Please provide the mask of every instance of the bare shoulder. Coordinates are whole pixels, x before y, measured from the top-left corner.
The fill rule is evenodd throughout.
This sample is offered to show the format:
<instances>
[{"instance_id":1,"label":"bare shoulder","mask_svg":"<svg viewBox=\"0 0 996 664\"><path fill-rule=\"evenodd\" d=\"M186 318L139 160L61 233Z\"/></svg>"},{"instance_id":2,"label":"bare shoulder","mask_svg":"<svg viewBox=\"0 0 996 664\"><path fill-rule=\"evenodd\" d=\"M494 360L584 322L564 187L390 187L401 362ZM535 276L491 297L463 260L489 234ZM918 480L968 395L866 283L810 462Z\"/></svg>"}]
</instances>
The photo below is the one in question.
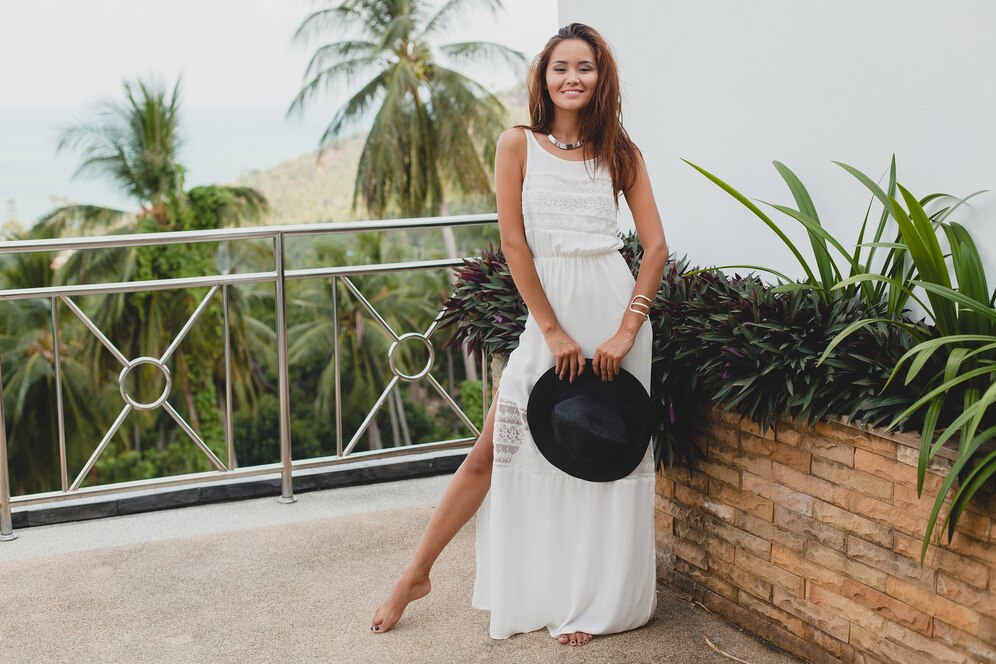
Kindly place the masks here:
<instances>
[{"instance_id":1,"label":"bare shoulder","mask_svg":"<svg viewBox=\"0 0 996 664\"><path fill-rule=\"evenodd\" d=\"M514 164L518 166L518 170L522 171L525 162L527 149L526 138L523 128L514 127L504 131L499 137L496 146L496 161L501 161L508 165Z\"/></svg>"},{"instance_id":2,"label":"bare shoulder","mask_svg":"<svg viewBox=\"0 0 996 664\"><path fill-rule=\"evenodd\" d=\"M506 130L500 135L496 146L498 150L503 151L507 154L525 154L526 144L525 130L518 127L514 127Z\"/></svg>"}]
</instances>

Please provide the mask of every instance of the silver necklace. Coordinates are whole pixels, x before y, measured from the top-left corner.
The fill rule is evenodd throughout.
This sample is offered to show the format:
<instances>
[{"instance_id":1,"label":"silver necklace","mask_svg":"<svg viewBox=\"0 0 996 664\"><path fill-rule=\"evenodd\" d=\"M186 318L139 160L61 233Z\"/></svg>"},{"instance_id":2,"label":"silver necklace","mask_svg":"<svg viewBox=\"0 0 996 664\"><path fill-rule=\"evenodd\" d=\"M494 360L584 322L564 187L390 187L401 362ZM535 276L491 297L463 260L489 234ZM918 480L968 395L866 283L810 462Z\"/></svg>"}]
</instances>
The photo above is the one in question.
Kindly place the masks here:
<instances>
[{"instance_id":1,"label":"silver necklace","mask_svg":"<svg viewBox=\"0 0 996 664\"><path fill-rule=\"evenodd\" d=\"M568 144L559 141L553 137L552 133L548 133L547 135L550 141L556 146L561 149L566 150L572 150L577 148L584 144L584 140L580 138L577 142Z\"/></svg>"}]
</instances>

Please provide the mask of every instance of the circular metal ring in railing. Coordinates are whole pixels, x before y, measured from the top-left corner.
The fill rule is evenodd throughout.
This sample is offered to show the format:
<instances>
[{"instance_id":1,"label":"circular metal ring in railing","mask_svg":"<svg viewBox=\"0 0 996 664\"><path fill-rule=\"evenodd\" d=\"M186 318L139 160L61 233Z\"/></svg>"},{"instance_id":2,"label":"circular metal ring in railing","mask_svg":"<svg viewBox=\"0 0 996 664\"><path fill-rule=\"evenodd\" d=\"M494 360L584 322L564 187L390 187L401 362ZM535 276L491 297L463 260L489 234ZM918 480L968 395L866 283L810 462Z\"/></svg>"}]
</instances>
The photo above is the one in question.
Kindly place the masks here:
<instances>
[{"instance_id":1,"label":"circular metal ring in railing","mask_svg":"<svg viewBox=\"0 0 996 664\"><path fill-rule=\"evenodd\" d=\"M143 356L130 361L128 365L123 368L119 375L119 383L120 393L123 399L135 409L141 411L145 411L152 410L162 405L167 399L171 389L172 381L171 374L168 368L157 358ZM148 403L141 403L134 400L127 392L125 386L125 382L128 375L132 370L142 364L151 364L160 369L165 377L166 382L162 393L155 401Z\"/></svg>"},{"instance_id":2,"label":"circular metal ring in railing","mask_svg":"<svg viewBox=\"0 0 996 664\"><path fill-rule=\"evenodd\" d=\"M413 382L422 378L428 374L432 367L434 362L434 349L427 337L419 333L411 332L400 335L397 341L391 344L388 355L389 363L392 372L399 378L408 382ZM396 349L406 340L412 338L418 339L426 346L428 357L425 367L421 371L416 374L409 375L404 373L397 368L395 358Z\"/></svg>"}]
</instances>

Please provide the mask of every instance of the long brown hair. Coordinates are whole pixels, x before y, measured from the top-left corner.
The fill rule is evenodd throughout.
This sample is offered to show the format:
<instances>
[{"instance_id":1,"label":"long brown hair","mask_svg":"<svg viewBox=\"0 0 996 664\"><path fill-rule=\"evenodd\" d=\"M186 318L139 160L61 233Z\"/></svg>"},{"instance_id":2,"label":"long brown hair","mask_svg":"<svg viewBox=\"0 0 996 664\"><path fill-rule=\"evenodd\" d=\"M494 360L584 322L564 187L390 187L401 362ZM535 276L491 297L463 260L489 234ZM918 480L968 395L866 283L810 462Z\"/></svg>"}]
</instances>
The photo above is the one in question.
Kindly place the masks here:
<instances>
[{"instance_id":1,"label":"long brown hair","mask_svg":"<svg viewBox=\"0 0 996 664\"><path fill-rule=\"evenodd\" d=\"M612 180L616 206L620 193L632 186L636 178L639 152L622 125L621 92L616 61L609 45L595 29L585 24L575 22L563 27L547 43L543 49L531 62L527 81L531 125L515 125L536 132L549 133L554 115L554 105L546 86L546 71L554 48L565 39L581 39L590 45L594 53L598 76L593 98L580 112L580 137L585 141L582 147L584 159L594 159L596 164L607 164Z\"/></svg>"}]
</instances>

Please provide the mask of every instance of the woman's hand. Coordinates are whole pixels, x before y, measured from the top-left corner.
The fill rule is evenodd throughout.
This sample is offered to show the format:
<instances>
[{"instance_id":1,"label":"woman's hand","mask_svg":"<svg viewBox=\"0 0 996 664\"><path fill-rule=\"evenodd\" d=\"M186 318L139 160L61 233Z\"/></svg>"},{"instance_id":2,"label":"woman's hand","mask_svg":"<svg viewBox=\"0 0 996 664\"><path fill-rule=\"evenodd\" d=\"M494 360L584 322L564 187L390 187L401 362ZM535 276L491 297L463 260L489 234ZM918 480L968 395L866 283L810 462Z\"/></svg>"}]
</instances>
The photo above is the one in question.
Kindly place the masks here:
<instances>
[{"instance_id":1,"label":"woman's hand","mask_svg":"<svg viewBox=\"0 0 996 664\"><path fill-rule=\"evenodd\" d=\"M558 328L544 337L556 360L555 371L561 380L568 374L571 382L583 373L586 363L581 347L561 328Z\"/></svg>"},{"instance_id":2,"label":"woman's hand","mask_svg":"<svg viewBox=\"0 0 996 664\"><path fill-rule=\"evenodd\" d=\"M595 351L592 364L594 373L604 381L613 379L620 374L621 361L633 346L636 335L621 329L611 338L600 345Z\"/></svg>"}]
</instances>

